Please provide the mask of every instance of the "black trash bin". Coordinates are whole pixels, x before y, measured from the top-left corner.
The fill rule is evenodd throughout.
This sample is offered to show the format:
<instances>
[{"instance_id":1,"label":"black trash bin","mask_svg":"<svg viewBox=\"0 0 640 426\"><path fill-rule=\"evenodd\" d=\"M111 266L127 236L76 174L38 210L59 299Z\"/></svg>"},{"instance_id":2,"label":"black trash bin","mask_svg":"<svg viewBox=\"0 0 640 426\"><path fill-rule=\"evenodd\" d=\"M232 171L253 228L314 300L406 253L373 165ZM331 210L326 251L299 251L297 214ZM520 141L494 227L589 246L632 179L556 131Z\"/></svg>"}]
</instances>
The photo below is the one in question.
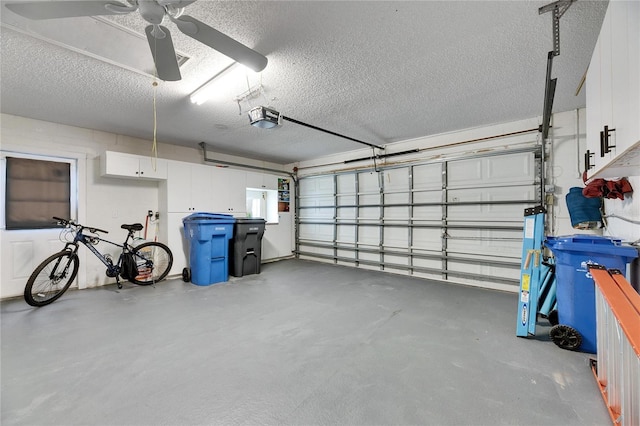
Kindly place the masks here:
<instances>
[{"instance_id":1,"label":"black trash bin","mask_svg":"<svg viewBox=\"0 0 640 426\"><path fill-rule=\"evenodd\" d=\"M236 219L234 226L234 236L231 243L230 250L230 273L235 277L241 277L245 275L256 274L260 274L261 256L261 243L265 228L266 221L263 219Z\"/></svg>"}]
</instances>

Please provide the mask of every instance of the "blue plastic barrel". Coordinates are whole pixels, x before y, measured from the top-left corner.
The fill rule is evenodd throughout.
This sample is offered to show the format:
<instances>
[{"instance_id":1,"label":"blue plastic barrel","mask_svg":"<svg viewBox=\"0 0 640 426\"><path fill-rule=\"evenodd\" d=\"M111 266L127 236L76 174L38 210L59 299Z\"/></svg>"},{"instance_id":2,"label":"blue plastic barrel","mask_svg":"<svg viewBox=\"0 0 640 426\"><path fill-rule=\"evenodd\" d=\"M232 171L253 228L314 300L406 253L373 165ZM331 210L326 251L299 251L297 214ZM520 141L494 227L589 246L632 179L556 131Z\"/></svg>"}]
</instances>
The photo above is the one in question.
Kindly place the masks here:
<instances>
[{"instance_id":1,"label":"blue plastic barrel","mask_svg":"<svg viewBox=\"0 0 640 426\"><path fill-rule=\"evenodd\" d=\"M185 237L188 241L190 250L189 259L189 265L191 269L191 283L198 285L210 285L215 283L228 281L229 271L228 263L229 241L233 236L235 218L230 215L199 212L183 218Z\"/></svg>"},{"instance_id":2,"label":"blue plastic barrel","mask_svg":"<svg viewBox=\"0 0 640 426\"><path fill-rule=\"evenodd\" d=\"M631 247L622 245L620 239L590 235L571 235L573 236L547 237L545 245L551 249L556 259L556 274L557 286L556 293L559 324L570 326L579 332L582 338L582 342L578 350L590 353L596 353L597 344L596 339L595 285L587 265L596 264L604 266L608 269L617 269L626 274L626 265L639 255L637 250Z\"/></svg>"}]
</instances>

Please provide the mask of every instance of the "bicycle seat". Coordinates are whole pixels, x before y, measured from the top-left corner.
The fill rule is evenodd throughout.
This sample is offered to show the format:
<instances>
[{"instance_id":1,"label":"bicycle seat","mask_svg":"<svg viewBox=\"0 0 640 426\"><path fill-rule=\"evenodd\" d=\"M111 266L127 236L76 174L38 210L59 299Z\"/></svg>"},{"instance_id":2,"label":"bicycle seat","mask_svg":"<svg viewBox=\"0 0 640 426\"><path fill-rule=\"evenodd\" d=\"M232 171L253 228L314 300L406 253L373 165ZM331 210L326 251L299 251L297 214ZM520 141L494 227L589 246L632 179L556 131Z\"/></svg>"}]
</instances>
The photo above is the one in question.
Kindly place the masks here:
<instances>
[{"instance_id":1,"label":"bicycle seat","mask_svg":"<svg viewBox=\"0 0 640 426\"><path fill-rule=\"evenodd\" d=\"M121 228L129 231L139 231L143 229L144 228L142 224L138 223L134 223L136 224L123 224L122 223Z\"/></svg>"}]
</instances>

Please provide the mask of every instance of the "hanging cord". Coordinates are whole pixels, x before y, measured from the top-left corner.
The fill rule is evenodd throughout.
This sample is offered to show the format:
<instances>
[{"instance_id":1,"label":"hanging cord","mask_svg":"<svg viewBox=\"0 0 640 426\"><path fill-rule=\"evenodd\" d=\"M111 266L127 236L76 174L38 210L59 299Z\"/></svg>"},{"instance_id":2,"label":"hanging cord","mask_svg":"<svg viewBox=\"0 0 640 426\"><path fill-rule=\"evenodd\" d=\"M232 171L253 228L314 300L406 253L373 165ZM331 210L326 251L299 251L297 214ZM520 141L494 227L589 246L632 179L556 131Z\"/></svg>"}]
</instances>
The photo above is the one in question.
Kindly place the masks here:
<instances>
[{"instance_id":1,"label":"hanging cord","mask_svg":"<svg viewBox=\"0 0 640 426\"><path fill-rule=\"evenodd\" d=\"M151 161L153 170L156 171L157 169L157 159L158 155L157 144L157 114L156 99L156 95L158 83L157 81L153 81L152 85L153 87L153 141L151 153Z\"/></svg>"},{"instance_id":2,"label":"hanging cord","mask_svg":"<svg viewBox=\"0 0 640 426\"><path fill-rule=\"evenodd\" d=\"M154 61L154 72L152 85L153 87L153 139L151 153L151 159L152 169L157 172L157 159L158 155L157 144L157 109L156 105L158 80L157 79L157 69ZM157 40L154 36L154 58L157 57Z\"/></svg>"}]
</instances>

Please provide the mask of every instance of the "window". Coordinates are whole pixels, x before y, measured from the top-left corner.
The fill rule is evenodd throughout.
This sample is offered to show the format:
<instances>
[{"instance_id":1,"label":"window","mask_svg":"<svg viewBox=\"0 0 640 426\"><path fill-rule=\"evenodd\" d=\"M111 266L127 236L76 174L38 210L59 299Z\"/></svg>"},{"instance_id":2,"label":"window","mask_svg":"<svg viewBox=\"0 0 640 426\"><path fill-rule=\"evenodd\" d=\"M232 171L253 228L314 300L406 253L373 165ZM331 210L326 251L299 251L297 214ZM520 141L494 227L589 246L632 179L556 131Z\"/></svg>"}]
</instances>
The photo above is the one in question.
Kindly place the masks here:
<instances>
[{"instance_id":1,"label":"window","mask_svg":"<svg viewBox=\"0 0 640 426\"><path fill-rule=\"evenodd\" d=\"M265 219L267 223L278 223L278 212L277 191L273 190L259 190L247 188L246 193L246 205L248 216L252 218L261 218Z\"/></svg>"},{"instance_id":2,"label":"window","mask_svg":"<svg viewBox=\"0 0 640 426\"><path fill-rule=\"evenodd\" d=\"M53 223L52 216L71 218L72 172L75 173L75 168L71 161L60 160L54 161L18 156L6 156L5 173L5 226L7 230L52 228Z\"/></svg>"}]
</instances>

